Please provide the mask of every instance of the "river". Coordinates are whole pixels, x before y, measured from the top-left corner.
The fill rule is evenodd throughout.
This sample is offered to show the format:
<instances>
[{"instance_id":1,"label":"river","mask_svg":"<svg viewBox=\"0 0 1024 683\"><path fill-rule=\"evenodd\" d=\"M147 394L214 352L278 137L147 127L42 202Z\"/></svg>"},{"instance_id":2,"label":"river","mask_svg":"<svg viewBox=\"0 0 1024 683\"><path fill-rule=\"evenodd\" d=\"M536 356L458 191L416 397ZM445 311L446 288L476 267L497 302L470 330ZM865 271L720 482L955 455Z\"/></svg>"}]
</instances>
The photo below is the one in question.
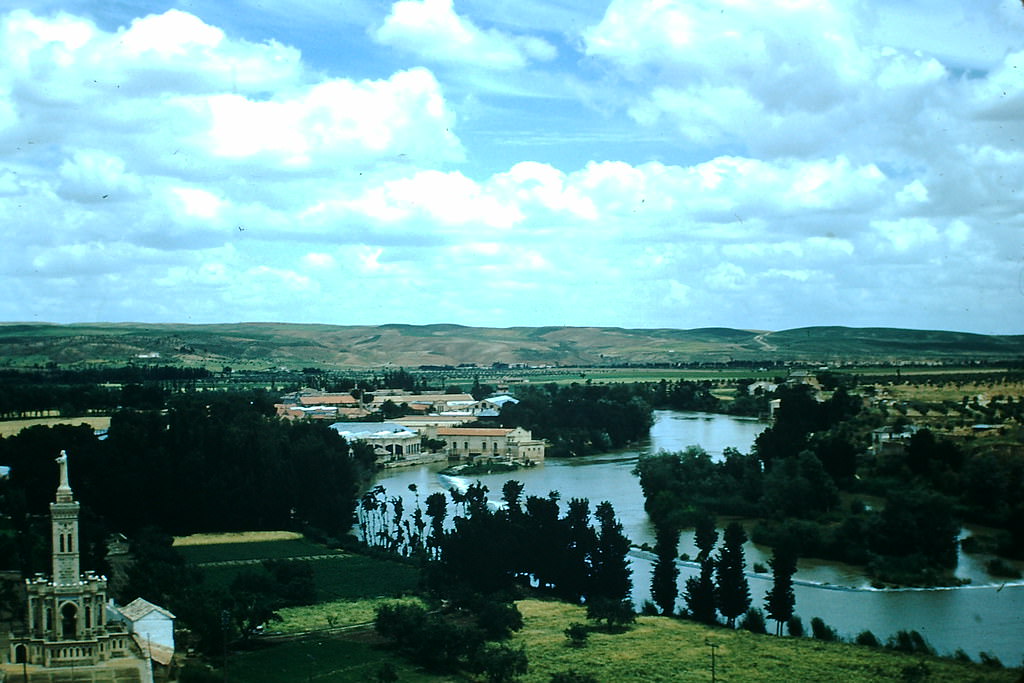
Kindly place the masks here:
<instances>
[{"instance_id":1,"label":"river","mask_svg":"<svg viewBox=\"0 0 1024 683\"><path fill-rule=\"evenodd\" d=\"M1024 582L1006 583L988 577L979 559L962 554L956 575L971 579L972 585L954 588L914 590L873 590L859 568L814 560L801 560L795 579L796 609L809 633L809 619L818 616L848 639L867 629L883 640L900 630L918 630L940 654L950 654L960 648L976 659L981 651L996 656L1008 666L1019 666L1024 658ZM746 453L766 424L754 419L696 412L656 411L649 439L628 450L571 459L549 459L544 465L511 473L460 478L440 475L443 464L383 471L373 483L383 485L390 495L403 495L408 510L414 501L408 485L415 484L421 501L432 492L465 487L478 479L489 488L491 500L498 500L503 483L511 478L525 483L524 495L543 495L557 490L564 502L576 496L590 499L592 508L605 499L612 503L627 535L634 544L654 543L653 529L643 507L643 496L632 470L640 456L661 451L676 451L698 444L718 459L725 448L734 447ZM639 605L650 598L649 588L652 554L636 550L631 553L634 584L633 600ZM758 575L749 573L753 607L763 607L763 598L771 583L770 575ZM748 542L745 548L748 570L756 563L766 564L771 551ZM692 532L682 534L680 552L696 555ZM680 583L697 571L690 563L680 563Z\"/></svg>"}]
</instances>

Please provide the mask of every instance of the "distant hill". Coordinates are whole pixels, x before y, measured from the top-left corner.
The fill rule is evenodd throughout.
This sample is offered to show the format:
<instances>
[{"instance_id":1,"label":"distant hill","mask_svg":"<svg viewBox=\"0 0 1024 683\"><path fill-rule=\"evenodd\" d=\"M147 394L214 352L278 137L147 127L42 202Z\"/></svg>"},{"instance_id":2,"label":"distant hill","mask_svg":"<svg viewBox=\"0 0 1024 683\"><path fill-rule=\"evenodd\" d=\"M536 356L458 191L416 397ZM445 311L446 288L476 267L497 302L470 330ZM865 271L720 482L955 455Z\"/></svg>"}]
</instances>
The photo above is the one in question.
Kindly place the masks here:
<instances>
[{"instance_id":1,"label":"distant hill","mask_svg":"<svg viewBox=\"0 0 1024 683\"><path fill-rule=\"evenodd\" d=\"M10 324L0 324L0 366L19 367L55 363L61 366L138 363L249 368L326 366L360 368L390 365L405 367L506 363L510 364L602 366L629 364L748 361L865 362L904 361L952 361L1024 359L1024 335L1001 336L885 328L812 327L773 332L721 328L679 329L632 329L597 327L531 327L487 328L445 324L360 326L260 323L194 325L125 323L75 324Z\"/></svg>"}]
</instances>

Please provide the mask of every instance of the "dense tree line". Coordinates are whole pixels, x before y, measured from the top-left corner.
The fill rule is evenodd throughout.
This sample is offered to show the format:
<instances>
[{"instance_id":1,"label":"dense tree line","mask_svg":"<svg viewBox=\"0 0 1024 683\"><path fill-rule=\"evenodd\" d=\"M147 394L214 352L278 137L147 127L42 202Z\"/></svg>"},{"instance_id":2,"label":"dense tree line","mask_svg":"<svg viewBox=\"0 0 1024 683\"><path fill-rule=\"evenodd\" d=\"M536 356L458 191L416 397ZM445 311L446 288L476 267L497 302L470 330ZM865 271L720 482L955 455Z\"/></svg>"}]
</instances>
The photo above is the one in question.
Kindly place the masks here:
<instances>
[{"instance_id":1,"label":"dense tree line","mask_svg":"<svg viewBox=\"0 0 1024 683\"><path fill-rule=\"evenodd\" d=\"M532 431L535 438L546 439L550 444L547 453L555 457L578 456L621 448L648 435L653 419L649 392L643 385L621 384L580 384L560 385L551 383L541 386L526 385L517 389L516 394L519 403L503 406L499 420L501 425L508 427L520 426Z\"/></svg>"},{"instance_id":2,"label":"dense tree line","mask_svg":"<svg viewBox=\"0 0 1024 683\"><path fill-rule=\"evenodd\" d=\"M503 485L500 506L490 505L488 487L476 482L463 492L453 488L447 495L436 491L421 503L417 491L415 505L408 512L401 496L390 496L380 485L364 494L358 506L358 527L363 540L371 547L404 556L424 558L431 588L445 594L469 593L494 594L510 591L520 586L533 586L574 602L602 599L620 601L628 598L632 584L627 555L630 545L610 503L604 501L592 513L588 499L570 499L563 514L557 491L544 497L523 495L523 484L511 479Z\"/></svg>"},{"instance_id":3,"label":"dense tree line","mask_svg":"<svg viewBox=\"0 0 1024 683\"><path fill-rule=\"evenodd\" d=\"M839 489L865 485L856 481L858 445L852 443L850 420L859 413L861 403L840 385L829 400L818 403L807 389L797 387L780 390L782 401L773 425L758 437L751 455L728 449L717 463L698 446L682 452L641 457L635 470L645 496L645 507L655 524L681 528L693 526L704 514L760 517L753 535L758 542L791 549L796 554L869 565L868 570L879 578L900 582L941 582L941 574L955 567L959 525L957 501L935 485L909 484L915 476L945 480L960 458L953 447L938 444L929 436L917 436L898 464L889 463L889 468L907 475L895 486L886 486L888 502L882 510L870 510L859 504L843 510L839 504Z\"/></svg>"},{"instance_id":4,"label":"dense tree line","mask_svg":"<svg viewBox=\"0 0 1024 683\"><path fill-rule=\"evenodd\" d=\"M312 529L335 538L346 533L353 523L356 492L373 465L373 455L362 445L351 446L324 424L276 420L270 400L264 393L203 393L172 396L165 411L120 411L114 414L106 439L98 439L89 427L32 427L0 441L0 463L12 468L3 490L4 511L18 530L28 533L33 515L45 515L56 486L54 458L63 449L69 453L74 491L83 508L83 534L95 529L94 543L108 530L130 534L148 525L176 535L205 531L232 531L256 529ZM7 552L18 552L17 566L35 565L38 559L27 540L21 549L8 547Z\"/></svg>"}]
</instances>

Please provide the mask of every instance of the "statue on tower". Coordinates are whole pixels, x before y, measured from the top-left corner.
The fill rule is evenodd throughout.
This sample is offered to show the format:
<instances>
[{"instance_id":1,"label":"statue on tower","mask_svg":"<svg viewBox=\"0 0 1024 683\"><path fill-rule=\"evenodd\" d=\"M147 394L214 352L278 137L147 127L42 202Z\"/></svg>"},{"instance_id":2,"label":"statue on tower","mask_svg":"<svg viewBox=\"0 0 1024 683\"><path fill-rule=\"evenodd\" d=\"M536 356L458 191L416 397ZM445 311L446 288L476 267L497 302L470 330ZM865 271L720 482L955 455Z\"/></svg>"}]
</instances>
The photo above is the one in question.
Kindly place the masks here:
<instances>
[{"instance_id":1,"label":"statue on tower","mask_svg":"<svg viewBox=\"0 0 1024 683\"><path fill-rule=\"evenodd\" d=\"M57 491L58 494L65 494L69 496L73 493L72 492L69 482L68 471L68 457L65 450L61 450L59 457L55 459L59 466L59 485Z\"/></svg>"}]
</instances>

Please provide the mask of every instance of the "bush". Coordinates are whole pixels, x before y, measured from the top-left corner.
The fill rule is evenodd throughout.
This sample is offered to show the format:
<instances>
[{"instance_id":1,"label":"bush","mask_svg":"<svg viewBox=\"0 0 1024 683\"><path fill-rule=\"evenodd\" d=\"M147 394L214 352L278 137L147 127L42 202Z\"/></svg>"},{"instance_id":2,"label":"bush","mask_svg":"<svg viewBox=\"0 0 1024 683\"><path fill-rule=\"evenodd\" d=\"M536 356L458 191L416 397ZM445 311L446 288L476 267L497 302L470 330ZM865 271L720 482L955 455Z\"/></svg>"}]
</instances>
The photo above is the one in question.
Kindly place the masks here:
<instances>
[{"instance_id":1,"label":"bush","mask_svg":"<svg viewBox=\"0 0 1024 683\"><path fill-rule=\"evenodd\" d=\"M635 623L636 615L631 599L615 600L604 598L595 598L587 604L587 618L599 622L604 621L608 630L614 630Z\"/></svg>"},{"instance_id":2,"label":"bush","mask_svg":"<svg viewBox=\"0 0 1024 683\"><path fill-rule=\"evenodd\" d=\"M598 683L598 679L594 676L589 674L581 674L571 669L566 671L552 674L550 679L550 683Z\"/></svg>"},{"instance_id":3,"label":"bush","mask_svg":"<svg viewBox=\"0 0 1024 683\"><path fill-rule=\"evenodd\" d=\"M523 620L522 615L514 603L505 603L494 601L486 601L476 611L477 624L483 631L488 640L503 640L509 638L513 632L517 632L523 628Z\"/></svg>"},{"instance_id":4,"label":"bush","mask_svg":"<svg viewBox=\"0 0 1024 683\"><path fill-rule=\"evenodd\" d=\"M178 679L180 683L220 683L223 677L205 666L191 662L186 664L180 673Z\"/></svg>"},{"instance_id":5,"label":"bush","mask_svg":"<svg viewBox=\"0 0 1024 683\"><path fill-rule=\"evenodd\" d=\"M859 645L876 648L882 645L875 635L869 630L865 630L858 634L855 639L854 642Z\"/></svg>"},{"instance_id":6,"label":"bush","mask_svg":"<svg viewBox=\"0 0 1024 683\"><path fill-rule=\"evenodd\" d=\"M740 628L748 631L752 633L767 634L763 613L759 609L753 608L746 612L740 624Z\"/></svg>"},{"instance_id":7,"label":"bush","mask_svg":"<svg viewBox=\"0 0 1024 683\"><path fill-rule=\"evenodd\" d=\"M528 659L523 648L513 648L505 644L498 644L488 643L479 649L474 657L474 668L483 673L489 683L510 683L516 680L520 674L526 673L528 669Z\"/></svg>"},{"instance_id":8,"label":"bush","mask_svg":"<svg viewBox=\"0 0 1024 683\"><path fill-rule=\"evenodd\" d=\"M826 625L824 621L819 617L814 617L811 622L812 637L819 640L826 641L839 641L838 633L832 628Z\"/></svg>"},{"instance_id":9,"label":"bush","mask_svg":"<svg viewBox=\"0 0 1024 683\"><path fill-rule=\"evenodd\" d=\"M984 665L994 668L1003 668L1003 665L1001 661L998 657L987 652L981 652L979 655L980 662Z\"/></svg>"},{"instance_id":10,"label":"bush","mask_svg":"<svg viewBox=\"0 0 1024 683\"><path fill-rule=\"evenodd\" d=\"M753 570L755 573L762 574L768 573L768 568L763 564L756 561L753 565Z\"/></svg>"},{"instance_id":11,"label":"bush","mask_svg":"<svg viewBox=\"0 0 1024 683\"><path fill-rule=\"evenodd\" d=\"M933 655L935 650L929 646L921 634L915 630L907 631L901 630L888 639L886 646L890 649L908 653L924 654Z\"/></svg>"},{"instance_id":12,"label":"bush","mask_svg":"<svg viewBox=\"0 0 1024 683\"><path fill-rule=\"evenodd\" d=\"M565 635L569 641L569 645L576 648L580 648L585 647L589 636L589 629L587 625L579 622L572 622L569 627L564 630Z\"/></svg>"},{"instance_id":13,"label":"bush","mask_svg":"<svg viewBox=\"0 0 1024 683\"><path fill-rule=\"evenodd\" d=\"M787 631L790 636L795 637L802 637L805 633L804 627L802 621L799 616L793 615L787 622Z\"/></svg>"},{"instance_id":14,"label":"bush","mask_svg":"<svg viewBox=\"0 0 1024 683\"><path fill-rule=\"evenodd\" d=\"M1015 567L998 558L993 558L986 563L986 570L991 576L1003 578L1018 579L1022 577L1022 573Z\"/></svg>"}]
</instances>

